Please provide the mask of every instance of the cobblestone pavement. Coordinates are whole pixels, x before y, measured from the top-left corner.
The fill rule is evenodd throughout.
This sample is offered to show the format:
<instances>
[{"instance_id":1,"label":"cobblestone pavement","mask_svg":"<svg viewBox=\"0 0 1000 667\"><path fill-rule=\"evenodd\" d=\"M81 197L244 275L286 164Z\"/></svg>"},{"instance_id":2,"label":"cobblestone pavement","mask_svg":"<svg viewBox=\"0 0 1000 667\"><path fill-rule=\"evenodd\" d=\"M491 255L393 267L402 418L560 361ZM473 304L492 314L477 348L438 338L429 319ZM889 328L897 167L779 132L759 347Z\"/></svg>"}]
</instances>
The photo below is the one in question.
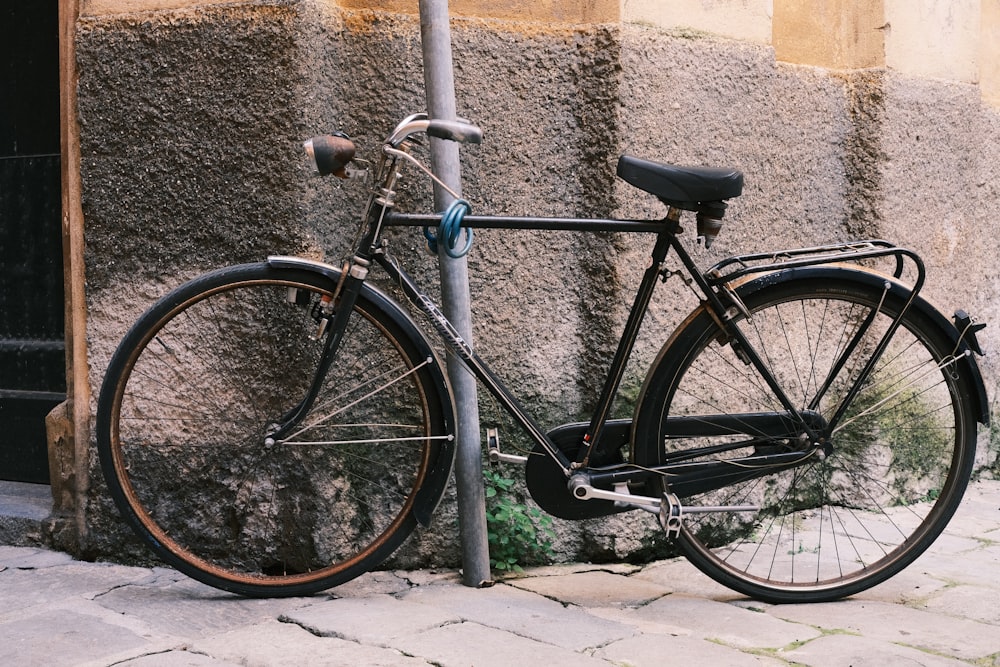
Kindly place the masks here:
<instances>
[{"instance_id":1,"label":"cobblestone pavement","mask_svg":"<svg viewBox=\"0 0 1000 667\"><path fill-rule=\"evenodd\" d=\"M1000 482L978 482L972 487L946 534L916 563L889 582L849 600L827 604L773 606L746 599L714 584L681 559L640 566L567 565L538 568L485 589L463 587L456 572L374 572L326 594L307 598L256 600L235 597L197 583L169 569L79 562L64 554L31 547L0 546L0 665L127 665L131 667L253 665L426 665L487 667L493 665L717 665L1000 665Z\"/></svg>"}]
</instances>

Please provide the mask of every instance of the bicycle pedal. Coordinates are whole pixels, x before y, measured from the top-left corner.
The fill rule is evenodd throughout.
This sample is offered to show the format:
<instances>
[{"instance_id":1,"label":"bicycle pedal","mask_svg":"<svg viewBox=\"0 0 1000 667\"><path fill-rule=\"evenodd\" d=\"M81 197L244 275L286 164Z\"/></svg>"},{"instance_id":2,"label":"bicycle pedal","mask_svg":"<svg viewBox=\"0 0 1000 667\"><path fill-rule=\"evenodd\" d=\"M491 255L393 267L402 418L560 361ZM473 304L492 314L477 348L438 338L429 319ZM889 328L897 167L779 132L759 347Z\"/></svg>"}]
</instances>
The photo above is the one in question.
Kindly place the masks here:
<instances>
[{"instance_id":1,"label":"bicycle pedal","mask_svg":"<svg viewBox=\"0 0 1000 667\"><path fill-rule=\"evenodd\" d=\"M677 496L672 493L664 493L660 505L659 516L660 522L668 538L673 539L679 537L682 526L683 508Z\"/></svg>"},{"instance_id":2,"label":"bicycle pedal","mask_svg":"<svg viewBox=\"0 0 1000 667\"><path fill-rule=\"evenodd\" d=\"M517 455L507 454L500 452L500 442L499 429L490 427L486 431L486 436L489 460L494 463L500 462L517 463L525 463L528 457Z\"/></svg>"}]
</instances>

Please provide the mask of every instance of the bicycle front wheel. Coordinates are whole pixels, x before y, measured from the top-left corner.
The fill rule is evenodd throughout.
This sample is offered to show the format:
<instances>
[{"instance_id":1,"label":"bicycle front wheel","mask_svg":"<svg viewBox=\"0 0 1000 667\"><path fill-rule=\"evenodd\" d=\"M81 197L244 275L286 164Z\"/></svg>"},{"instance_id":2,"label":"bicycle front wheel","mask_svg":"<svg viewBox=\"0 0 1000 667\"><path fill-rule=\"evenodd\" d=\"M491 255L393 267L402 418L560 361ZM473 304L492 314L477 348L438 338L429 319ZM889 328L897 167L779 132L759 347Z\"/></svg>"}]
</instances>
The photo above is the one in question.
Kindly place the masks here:
<instances>
[{"instance_id":1,"label":"bicycle front wheel","mask_svg":"<svg viewBox=\"0 0 1000 667\"><path fill-rule=\"evenodd\" d=\"M327 338L319 336L320 300L331 295L336 282L314 272L256 264L223 269L185 284L156 303L128 333L110 363L99 400L97 430L100 459L112 498L143 540L170 565L212 586L250 596L303 595L334 586L377 566L412 532L419 504L436 504L450 468L452 411L444 380L432 352L405 316L374 290L363 289L331 369L321 380L315 403L294 429L276 439L268 436L305 399Z\"/></svg>"},{"instance_id":2,"label":"bicycle front wheel","mask_svg":"<svg viewBox=\"0 0 1000 667\"><path fill-rule=\"evenodd\" d=\"M909 308L877 365L832 431L827 449L764 475L733 473L733 484L682 498L684 506L757 506L757 511L686 514L678 545L693 564L718 582L752 597L776 603L825 601L854 594L889 578L915 559L939 535L957 507L966 486L974 458L976 431L971 380L963 374L956 344L922 300ZM772 285L746 291L744 301L750 316L737 315L737 324L792 403L820 430L832 420L863 366L902 307L905 293L865 273L840 269L825 269L793 279L771 279ZM650 373L636 421L635 462L646 465L664 464L682 450L694 450L684 462L728 462L733 471L766 454L809 450L793 433L783 439L757 431L751 419L763 414L787 414L760 375L702 308L685 322L664 349ZM696 438L679 434L671 418L708 419L731 414L737 432Z\"/></svg>"}]
</instances>

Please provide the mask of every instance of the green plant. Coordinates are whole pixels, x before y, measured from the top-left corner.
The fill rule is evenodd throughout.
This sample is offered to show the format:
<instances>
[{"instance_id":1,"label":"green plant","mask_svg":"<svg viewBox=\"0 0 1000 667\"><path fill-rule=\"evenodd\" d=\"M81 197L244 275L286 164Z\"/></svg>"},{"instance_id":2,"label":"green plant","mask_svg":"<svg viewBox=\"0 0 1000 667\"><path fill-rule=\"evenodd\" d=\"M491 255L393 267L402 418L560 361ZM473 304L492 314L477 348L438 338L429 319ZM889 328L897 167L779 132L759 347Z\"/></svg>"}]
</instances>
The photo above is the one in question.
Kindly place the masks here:
<instances>
[{"instance_id":1,"label":"green plant","mask_svg":"<svg viewBox=\"0 0 1000 667\"><path fill-rule=\"evenodd\" d=\"M997 395L1000 394L1000 382L993 392L993 399L990 406L990 420L987 449L987 465L991 468L995 478L1000 478L1000 410L998 410L998 402Z\"/></svg>"},{"instance_id":2,"label":"green plant","mask_svg":"<svg viewBox=\"0 0 1000 667\"><path fill-rule=\"evenodd\" d=\"M553 558L552 540L555 536L551 518L537 508L526 506L515 488L515 480L504 477L493 469L485 469L484 473L486 500L486 516L491 568L498 571L522 571L522 564L546 562Z\"/></svg>"}]
</instances>

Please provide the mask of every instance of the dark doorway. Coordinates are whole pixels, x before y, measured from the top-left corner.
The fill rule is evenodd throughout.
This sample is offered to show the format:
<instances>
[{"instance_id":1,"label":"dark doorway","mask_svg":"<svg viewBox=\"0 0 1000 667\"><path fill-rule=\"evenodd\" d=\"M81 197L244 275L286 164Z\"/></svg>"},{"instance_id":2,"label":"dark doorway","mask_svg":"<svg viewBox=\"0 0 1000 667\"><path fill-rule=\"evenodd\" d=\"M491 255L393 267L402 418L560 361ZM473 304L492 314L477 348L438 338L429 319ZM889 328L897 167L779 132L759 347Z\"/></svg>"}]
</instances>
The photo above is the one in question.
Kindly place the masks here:
<instances>
[{"instance_id":1,"label":"dark doorway","mask_svg":"<svg viewBox=\"0 0 1000 667\"><path fill-rule=\"evenodd\" d=\"M28 482L49 483L44 416L66 397L60 172L58 0L0 0L0 479Z\"/></svg>"}]
</instances>

